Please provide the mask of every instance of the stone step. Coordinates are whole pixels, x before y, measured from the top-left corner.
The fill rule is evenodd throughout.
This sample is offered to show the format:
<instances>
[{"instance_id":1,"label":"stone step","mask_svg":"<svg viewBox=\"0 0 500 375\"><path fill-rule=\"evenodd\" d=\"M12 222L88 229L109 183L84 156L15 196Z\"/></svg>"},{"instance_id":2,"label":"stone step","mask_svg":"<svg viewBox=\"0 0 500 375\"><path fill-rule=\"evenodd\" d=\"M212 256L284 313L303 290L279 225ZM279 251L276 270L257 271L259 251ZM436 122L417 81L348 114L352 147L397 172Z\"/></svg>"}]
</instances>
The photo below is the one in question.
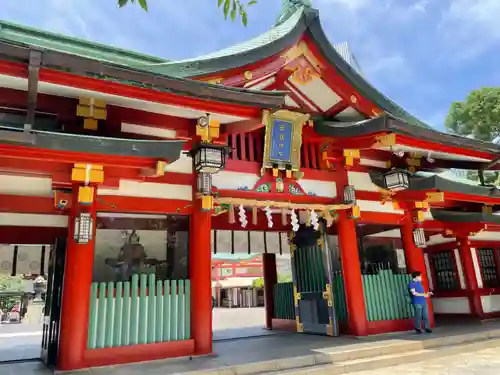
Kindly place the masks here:
<instances>
[{"instance_id":1,"label":"stone step","mask_svg":"<svg viewBox=\"0 0 500 375\"><path fill-rule=\"evenodd\" d=\"M345 374L351 372L386 367L411 362L417 362L439 353L439 356L459 353L463 350L480 350L482 346L488 346L492 341L496 345L500 344L500 329L498 330L481 330L472 333L454 334L447 336L441 334L434 336L430 335L414 336L398 339L382 339L378 341L370 341L374 339L361 339L355 344L317 349L311 354L302 356L248 363L203 370L185 372L181 375L260 375L264 374L287 375L313 375L327 375ZM331 345L335 345L334 338Z\"/></svg>"},{"instance_id":2,"label":"stone step","mask_svg":"<svg viewBox=\"0 0 500 375\"><path fill-rule=\"evenodd\" d=\"M454 355L462 353L468 353L494 347L500 346L500 339L490 339L471 343L443 347L439 347L434 349L424 349L408 352L398 353L337 362L329 364L309 366L289 370L261 373L261 375L330 375L355 374L357 372L374 370L382 368L387 368L398 365L412 363Z\"/></svg>"}]
</instances>

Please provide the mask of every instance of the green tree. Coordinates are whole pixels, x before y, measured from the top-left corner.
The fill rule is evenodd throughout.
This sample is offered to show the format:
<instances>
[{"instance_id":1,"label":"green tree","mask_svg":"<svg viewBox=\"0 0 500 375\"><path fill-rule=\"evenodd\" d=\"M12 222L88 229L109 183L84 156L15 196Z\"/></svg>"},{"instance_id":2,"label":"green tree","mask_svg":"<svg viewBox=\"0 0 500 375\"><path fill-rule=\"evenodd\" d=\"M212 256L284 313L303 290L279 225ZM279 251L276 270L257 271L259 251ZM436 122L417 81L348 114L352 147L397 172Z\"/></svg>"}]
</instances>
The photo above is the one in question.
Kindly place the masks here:
<instances>
[{"instance_id":1,"label":"green tree","mask_svg":"<svg viewBox=\"0 0 500 375\"><path fill-rule=\"evenodd\" d=\"M242 23L246 26L248 21L247 10L249 7L257 3L257 0L244 1L240 0L218 0L218 7L222 9L225 20L229 17L233 21L238 17L240 18ZM129 4L137 3L144 11L148 11L148 0L118 0L118 6L123 7Z\"/></svg>"},{"instance_id":2,"label":"green tree","mask_svg":"<svg viewBox=\"0 0 500 375\"><path fill-rule=\"evenodd\" d=\"M500 88L492 87L486 87L478 90L471 91L464 101L453 102L445 121L445 125L447 129L456 134L475 138L479 140L491 142L497 142L500 138ZM496 172L484 172L484 183L489 184L493 183L498 184L500 175ZM477 171L469 171L468 178L472 180L478 180L479 176Z\"/></svg>"},{"instance_id":3,"label":"green tree","mask_svg":"<svg viewBox=\"0 0 500 375\"><path fill-rule=\"evenodd\" d=\"M7 292L18 292L23 291L23 280L21 277L13 276L0 275L0 291Z\"/></svg>"},{"instance_id":4,"label":"green tree","mask_svg":"<svg viewBox=\"0 0 500 375\"><path fill-rule=\"evenodd\" d=\"M291 275L282 275L278 274L278 283L283 283L290 282L293 280L292 279ZM264 281L263 277L262 277L255 279L252 283L252 287L257 288L262 288L264 285Z\"/></svg>"},{"instance_id":5,"label":"green tree","mask_svg":"<svg viewBox=\"0 0 500 375\"><path fill-rule=\"evenodd\" d=\"M476 139L485 141L494 142L500 135L500 88L483 88L471 91L464 101L458 102L453 102L445 121L446 128L459 135L470 136Z\"/></svg>"}]
</instances>

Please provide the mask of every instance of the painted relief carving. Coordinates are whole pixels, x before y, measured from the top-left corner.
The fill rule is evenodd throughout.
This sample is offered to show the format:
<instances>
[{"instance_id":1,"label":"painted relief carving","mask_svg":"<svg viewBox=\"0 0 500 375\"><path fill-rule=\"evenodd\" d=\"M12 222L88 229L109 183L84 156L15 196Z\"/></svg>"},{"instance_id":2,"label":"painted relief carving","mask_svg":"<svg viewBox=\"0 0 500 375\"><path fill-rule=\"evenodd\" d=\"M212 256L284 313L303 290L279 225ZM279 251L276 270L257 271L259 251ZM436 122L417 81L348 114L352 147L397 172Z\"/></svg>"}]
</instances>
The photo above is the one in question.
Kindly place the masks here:
<instances>
[{"instance_id":1,"label":"painted relief carving","mask_svg":"<svg viewBox=\"0 0 500 375\"><path fill-rule=\"evenodd\" d=\"M303 191L297 185L293 184L289 184L289 192L291 195L298 196L304 195Z\"/></svg>"},{"instance_id":2,"label":"painted relief carving","mask_svg":"<svg viewBox=\"0 0 500 375\"><path fill-rule=\"evenodd\" d=\"M271 190L271 183L263 183L257 187L256 192L258 192L269 193Z\"/></svg>"},{"instance_id":3,"label":"painted relief carving","mask_svg":"<svg viewBox=\"0 0 500 375\"><path fill-rule=\"evenodd\" d=\"M317 72L320 72L323 67L310 50L306 42L301 41L286 51L282 56L285 60L289 63L297 59L302 56L308 61Z\"/></svg>"}]
</instances>

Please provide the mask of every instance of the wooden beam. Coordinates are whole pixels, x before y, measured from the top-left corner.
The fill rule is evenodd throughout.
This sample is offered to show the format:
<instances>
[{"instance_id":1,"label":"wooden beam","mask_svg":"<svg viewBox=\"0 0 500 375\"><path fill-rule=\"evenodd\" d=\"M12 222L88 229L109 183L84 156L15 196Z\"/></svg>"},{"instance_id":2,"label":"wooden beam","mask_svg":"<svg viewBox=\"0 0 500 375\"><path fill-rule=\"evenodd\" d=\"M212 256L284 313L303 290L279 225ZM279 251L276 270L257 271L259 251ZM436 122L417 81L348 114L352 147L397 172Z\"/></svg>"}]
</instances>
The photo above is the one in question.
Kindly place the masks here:
<instances>
[{"instance_id":1,"label":"wooden beam","mask_svg":"<svg viewBox=\"0 0 500 375\"><path fill-rule=\"evenodd\" d=\"M334 117L338 114L346 109L350 106L349 102L345 100L342 100L335 104L324 113L324 116L327 117L333 118Z\"/></svg>"}]
</instances>

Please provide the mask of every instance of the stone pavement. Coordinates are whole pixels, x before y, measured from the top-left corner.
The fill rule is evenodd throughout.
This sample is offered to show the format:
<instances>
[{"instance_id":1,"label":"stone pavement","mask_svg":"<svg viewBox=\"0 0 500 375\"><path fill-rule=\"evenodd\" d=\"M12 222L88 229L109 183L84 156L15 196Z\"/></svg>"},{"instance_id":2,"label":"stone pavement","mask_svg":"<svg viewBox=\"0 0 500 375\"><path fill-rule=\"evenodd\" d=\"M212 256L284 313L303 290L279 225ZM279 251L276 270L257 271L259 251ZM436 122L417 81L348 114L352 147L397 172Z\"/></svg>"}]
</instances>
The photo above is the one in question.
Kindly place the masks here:
<instances>
[{"instance_id":1,"label":"stone pavement","mask_svg":"<svg viewBox=\"0 0 500 375\"><path fill-rule=\"evenodd\" d=\"M478 374L483 375L496 375L500 374L500 348L491 348L484 350L436 359L420 362L373 370L351 373L354 375L384 375L391 374L418 375L474 375Z\"/></svg>"}]
</instances>

